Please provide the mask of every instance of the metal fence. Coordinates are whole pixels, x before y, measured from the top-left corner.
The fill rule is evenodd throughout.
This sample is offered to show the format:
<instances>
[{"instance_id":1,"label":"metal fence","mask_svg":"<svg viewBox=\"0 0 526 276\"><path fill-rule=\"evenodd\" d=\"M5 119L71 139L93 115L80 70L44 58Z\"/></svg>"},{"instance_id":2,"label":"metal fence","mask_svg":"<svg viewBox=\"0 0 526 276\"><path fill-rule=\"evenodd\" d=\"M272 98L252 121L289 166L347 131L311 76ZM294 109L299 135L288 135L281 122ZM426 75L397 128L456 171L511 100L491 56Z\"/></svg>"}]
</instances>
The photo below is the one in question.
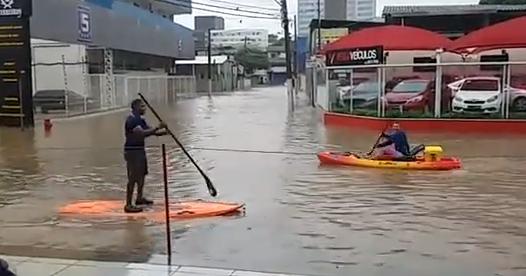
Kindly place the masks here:
<instances>
[{"instance_id":1,"label":"metal fence","mask_svg":"<svg viewBox=\"0 0 526 276\"><path fill-rule=\"evenodd\" d=\"M318 105L331 112L378 117L419 118L427 117L434 118L453 118L466 119L470 118L515 119L526 119L526 61L519 62L473 62L426 64L401 64L369 65L346 67L326 67L326 87L318 87L316 101Z\"/></svg>"},{"instance_id":2,"label":"metal fence","mask_svg":"<svg viewBox=\"0 0 526 276\"><path fill-rule=\"evenodd\" d=\"M33 64L33 102L36 118L47 117L66 117L99 112L128 107L131 101L136 98L139 91L154 103L169 103L182 99L196 97L195 80L194 76L171 76L159 74L152 75L112 74L87 74L88 64L82 61L76 62L68 62L63 58L62 62Z\"/></svg>"}]
</instances>

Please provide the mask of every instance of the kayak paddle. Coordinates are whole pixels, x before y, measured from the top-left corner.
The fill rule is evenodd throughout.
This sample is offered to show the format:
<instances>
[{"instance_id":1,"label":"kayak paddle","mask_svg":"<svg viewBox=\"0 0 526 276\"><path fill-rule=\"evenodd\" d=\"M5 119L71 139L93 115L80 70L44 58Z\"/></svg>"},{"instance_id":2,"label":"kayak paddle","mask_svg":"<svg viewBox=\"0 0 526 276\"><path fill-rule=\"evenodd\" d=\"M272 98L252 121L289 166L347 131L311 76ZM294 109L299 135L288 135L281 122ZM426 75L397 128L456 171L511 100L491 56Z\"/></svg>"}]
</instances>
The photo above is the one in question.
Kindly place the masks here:
<instances>
[{"instance_id":1,"label":"kayak paddle","mask_svg":"<svg viewBox=\"0 0 526 276\"><path fill-rule=\"evenodd\" d=\"M377 139L372 148L367 154L367 156L370 156L373 152L379 143L385 131L388 129L389 125L388 123Z\"/></svg>"},{"instance_id":2,"label":"kayak paddle","mask_svg":"<svg viewBox=\"0 0 526 276\"><path fill-rule=\"evenodd\" d=\"M168 127L165 128L167 132L181 149L187 157L195 167L204 179L206 183L209 193L212 197L216 197L217 195L217 191L209 177L206 174L199 166L196 162L184 147L182 144ZM159 115L153 108L143 95L139 92L139 96L159 122L163 122Z\"/></svg>"}]
</instances>

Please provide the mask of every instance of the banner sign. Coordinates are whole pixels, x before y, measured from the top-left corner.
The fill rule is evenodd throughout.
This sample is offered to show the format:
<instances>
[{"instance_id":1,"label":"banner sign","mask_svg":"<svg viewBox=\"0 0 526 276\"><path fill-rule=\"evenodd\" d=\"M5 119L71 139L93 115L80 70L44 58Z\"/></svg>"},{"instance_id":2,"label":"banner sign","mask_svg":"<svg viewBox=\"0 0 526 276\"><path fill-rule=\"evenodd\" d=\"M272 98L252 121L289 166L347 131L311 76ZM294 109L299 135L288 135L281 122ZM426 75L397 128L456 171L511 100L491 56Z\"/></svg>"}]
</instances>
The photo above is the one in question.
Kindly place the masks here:
<instances>
[{"instance_id":1,"label":"banner sign","mask_svg":"<svg viewBox=\"0 0 526 276\"><path fill-rule=\"evenodd\" d=\"M334 28L330 29L321 29L320 31L321 45L322 47L339 39L344 36L348 35L348 29L346 28Z\"/></svg>"},{"instance_id":2,"label":"banner sign","mask_svg":"<svg viewBox=\"0 0 526 276\"><path fill-rule=\"evenodd\" d=\"M13 126L17 127L24 126L28 127L33 125L32 80L30 34L30 23L29 18L19 17L0 17L0 126Z\"/></svg>"},{"instance_id":3,"label":"banner sign","mask_svg":"<svg viewBox=\"0 0 526 276\"><path fill-rule=\"evenodd\" d=\"M30 17L32 14L32 0L0 0L0 18L3 17Z\"/></svg>"},{"instance_id":4,"label":"banner sign","mask_svg":"<svg viewBox=\"0 0 526 276\"><path fill-rule=\"evenodd\" d=\"M77 8L78 28L78 40L79 42L90 43L92 42L91 21L91 17L90 8L85 6L80 6L80 4Z\"/></svg>"},{"instance_id":5,"label":"banner sign","mask_svg":"<svg viewBox=\"0 0 526 276\"><path fill-rule=\"evenodd\" d=\"M369 47L347 49L331 51L326 52L326 66L346 66L361 65L376 64L380 64L384 62L384 55L383 46L375 46Z\"/></svg>"}]
</instances>

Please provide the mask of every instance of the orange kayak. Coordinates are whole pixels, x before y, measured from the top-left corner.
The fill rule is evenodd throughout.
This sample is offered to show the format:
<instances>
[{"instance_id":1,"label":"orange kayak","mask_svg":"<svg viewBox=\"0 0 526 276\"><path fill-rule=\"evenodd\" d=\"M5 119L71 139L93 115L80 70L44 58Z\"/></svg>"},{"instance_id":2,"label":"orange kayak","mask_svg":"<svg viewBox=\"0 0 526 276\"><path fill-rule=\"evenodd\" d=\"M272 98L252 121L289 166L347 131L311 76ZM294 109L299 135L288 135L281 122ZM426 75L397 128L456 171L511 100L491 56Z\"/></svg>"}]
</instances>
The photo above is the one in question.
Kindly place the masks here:
<instances>
[{"instance_id":1,"label":"orange kayak","mask_svg":"<svg viewBox=\"0 0 526 276\"><path fill-rule=\"evenodd\" d=\"M123 212L124 201L114 200L99 200L97 201L79 201L68 204L59 208L60 215L64 216L87 217L128 217L145 218L157 221L164 221L166 217L163 204L157 204L141 213L127 213ZM233 203L229 202L210 201L198 200L187 200L185 201L178 201L170 204L169 209L169 216L171 220L184 220L201 218L219 216L232 214L240 211L244 208L244 204Z\"/></svg>"},{"instance_id":2,"label":"orange kayak","mask_svg":"<svg viewBox=\"0 0 526 276\"><path fill-rule=\"evenodd\" d=\"M327 151L325 152L321 152L317 154L319 160L321 164L332 165L338 165L355 166L377 168L397 169L418 170L452 170L461 168L461 163L458 158L450 157L442 157L436 161L427 161L421 157L421 159L407 160L371 159L359 156L355 154L351 153L335 152Z\"/></svg>"}]
</instances>

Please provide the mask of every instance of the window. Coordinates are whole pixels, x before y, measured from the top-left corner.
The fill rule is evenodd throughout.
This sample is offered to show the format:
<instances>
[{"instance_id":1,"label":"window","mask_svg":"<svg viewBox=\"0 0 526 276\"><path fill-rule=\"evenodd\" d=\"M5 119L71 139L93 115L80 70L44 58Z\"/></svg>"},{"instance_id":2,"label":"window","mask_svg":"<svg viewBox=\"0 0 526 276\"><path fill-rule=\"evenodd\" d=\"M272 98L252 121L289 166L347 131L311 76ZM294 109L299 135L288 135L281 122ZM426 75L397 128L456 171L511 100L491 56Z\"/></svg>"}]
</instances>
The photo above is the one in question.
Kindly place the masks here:
<instances>
[{"instance_id":1,"label":"window","mask_svg":"<svg viewBox=\"0 0 526 276\"><path fill-rule=\"evenodd\" d=\"M510 59L509 58L508 54L503 54L499 55L484 55L480 57L480 61L483 62L506 62ZM499 65L490 64L486 65L480 65L480 70L485 71L501 71L502 69L502 65Z\"/></svg>"},{"instance_id":2,"label":"window","mask_svg":"<svg viewBox=\"0 0 526 276\"><path fill-rule=\"evenodd\" d=\"M378 92L379 90L378 82L362 82L353 89L356 92ZM353 81L354 83L354 80Z\"/></svg>"},{"instance_id":3,"label":"window","mask_svg":"<svg viewBox=\"0 0 526 276\"><path fill-rule=\"evenodd\" d=\"M359 11L371 11L372 9L372 7L368 6L360 6L356 9Z\"/></svg>"},{"instance_id":4,"label":"window","mask_svg":"<svg viewBox=\"0 0 526 276\"><path fill-rule=\"evenodd\" d=\"M410 80L406 81L403 81L398 84L393 88L391 92L410 93L414 93L421 92L425 90L429 82L430 81L424 80Z\"/></svg>"},{"instance_id":5,"label":"window","mask_svg":"<svg viewBox=\"0 0 526 276\"><path fill-rule=\"evenodd\" d=\"M460 90L465 91L499 91L499 81L496 79L467 79L462 85Z\"/></svg>"},{"instance_id":6,"label":"window","mask_svg":"<svg viewBox=\"0 0 526 276\"><path fill-rule=\"evenodd\" d=\"M417 57L413 58L413 63L418 64L427 64L436 63L436 59L431 57ZM436 66L414 66L413 68L413 72L435 72L436 68Z\"/></svg>"},{"instance_id":7,"label":"window","mask_svg":"<svg viewBox=\"0 0 526 276\"><path fill-rule=\"evenodd\" d=\"M365 18L369 19L369 18L373 17L372 13L370 12L366 13L359 13L358 12L357 17L362 19Z\"/></svg>"}]
</instances>

